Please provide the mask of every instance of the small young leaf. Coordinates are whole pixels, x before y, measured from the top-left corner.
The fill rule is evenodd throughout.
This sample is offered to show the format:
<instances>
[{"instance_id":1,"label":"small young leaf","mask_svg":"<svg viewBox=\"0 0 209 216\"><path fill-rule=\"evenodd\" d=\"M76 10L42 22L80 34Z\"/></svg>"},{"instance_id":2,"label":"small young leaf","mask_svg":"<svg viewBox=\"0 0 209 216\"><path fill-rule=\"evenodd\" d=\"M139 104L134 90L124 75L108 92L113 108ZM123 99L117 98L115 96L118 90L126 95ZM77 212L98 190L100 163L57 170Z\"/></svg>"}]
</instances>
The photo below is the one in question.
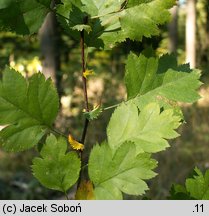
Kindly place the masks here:
<instances>
[{"instance_id":1,"label":"small young leaf","mask_svg":"<svg viewBox=\"0 0 209 216\"><path fill-rule=\"evenodd\" d=\"M98 105L96 106L95 106L93 110L89 112L84 112L84 116L90 121L98 118L100 114L101 114L103 110L102 106Z\"/></svg>"},{"instance_id":2,"label":"small young leaf","mask_svg":"<svg viewBox=\"0 0 209 216\"><path fill-rule=\"evenodd\" d=\"M100 145L96 145L91 152L89 162L89 174L90 178L94 185L94 189L95 199L122 199L122 192L127 194L136 195L142 195L148 188L148 187L144 180L153 178L156 174L152 171L156 166L156 161L150 158L150 155L144 153L137 155L134 144L130 143L125 143L120 146L115 153L113 151L106 142Z\"/></svg>"},{"instance_id":3,"label":"small young leaf","mask_svg":"<svg viewBox=\"0 0 209 216\"><path fill-rule=\"evenodd\" d=\"M36 157L33 161L32 170L35 177L39 180L41 184L50 189L61 191L65 193L71 187L75 184L78 179L80 170L81 164L80 160L75 152L71 152L66 154L67 149L67 145L66 141L62 138L55 139L57 138L53 135L50 135L47 139L45 144L42 149L40 153L42 158Z\"/></svg>"},{"instance_id":4,"label":"small young leaf","mask_svg":"<svg viewBox=\"0 0 209 216\"><path fill-rule=\"evenodd\" d=\"M72 30L83 31L84 30L88 33L90 33L92 30L91 26L87 25L79 24L81 25L76 25L72 27Z\"/></svg>"},{"instance_id":5,"label":"small young leaf","mask_svg":"<svg viewBox=\"0 0 209 216\"><path fill-rule=\"evenodd\" d=\"M83 72L83 76L87 79L88 76L95 75L94 71L92 70L87 69Z\"/></svg>"}]
</instances>

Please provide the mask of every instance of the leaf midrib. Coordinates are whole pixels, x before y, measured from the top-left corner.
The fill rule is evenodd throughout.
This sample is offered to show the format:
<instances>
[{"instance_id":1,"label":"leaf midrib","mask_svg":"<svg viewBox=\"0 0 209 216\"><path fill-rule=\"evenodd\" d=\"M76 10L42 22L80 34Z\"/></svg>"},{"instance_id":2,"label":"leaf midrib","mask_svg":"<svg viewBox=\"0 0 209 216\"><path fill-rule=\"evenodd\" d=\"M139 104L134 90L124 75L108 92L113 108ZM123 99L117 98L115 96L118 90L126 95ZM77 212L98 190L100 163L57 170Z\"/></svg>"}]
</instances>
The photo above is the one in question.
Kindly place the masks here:
<instances>
[{"instance_id":1,"label":"leaf midrib","mask_svg":"<svg viewBox=\"0 0 209 216\"><path fill-rule=\"evenodd\" d=\"M112 179L119 175L124 173L132 169L136 168L138 167L129 167L131 168L124 169L122 172L118 173L115 174L110 177L107 178L95 185L97 186Z\"/></svg>"},{"instance_id":2,"label":"leaf midrib","mask_svg":"<svg viewBox=\"0 0 209 216\"><path fill-rule=\"evenodd\" d=\"M9 103L15 108L19 110L26 115L26 117L36 120L38 123L39 121L39 124L47 127L48 128L51 126L47 125L43 120L41 123L40 119L38 119L26 110L23 109L18 105L9 100L9 99L2 96L1 97L2 99ZM11 124L10 122L9 124Z\"/></svg>"}]
</instances>

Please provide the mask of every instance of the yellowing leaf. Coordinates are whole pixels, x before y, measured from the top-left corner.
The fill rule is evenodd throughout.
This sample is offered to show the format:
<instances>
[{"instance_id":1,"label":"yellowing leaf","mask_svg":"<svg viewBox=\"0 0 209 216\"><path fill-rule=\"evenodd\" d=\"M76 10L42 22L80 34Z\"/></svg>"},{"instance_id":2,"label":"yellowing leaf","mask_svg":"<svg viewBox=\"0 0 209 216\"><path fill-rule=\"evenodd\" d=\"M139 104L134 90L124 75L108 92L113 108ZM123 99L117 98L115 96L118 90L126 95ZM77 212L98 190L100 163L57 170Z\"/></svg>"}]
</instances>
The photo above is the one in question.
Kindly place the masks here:
<instances>
[{"instance_id":1,"label":"yellowing leaf","mask_svg":"<svg viewBox=\"0 0 209 216\"><path fill-rule=\"evenodd\" d=\"M93 186L92 182L90 181L82 181L76 193L75 198L77 200L92 200L94 199Z\"/></svg>"},{"instance_id":2,"label":"yellowing leaf","mask_svg":"<svg viewBox=\"0 0 209 216\"><path fill-rule=\"evenodd\" d=\"M75 140L72 136L73 135L69 135L68 138L68 140L72 148L76 150L80 150L83 151L84 147L84 145Z\"/></svg>"},{"instance_id":3,"label":"yellowing leaf","mask_svg":"<svg viewBox=\"0 0 209 216\"><path fill-rule=\"evenodd\" d=\"M84 73L83 71L83 76L87 79L88 76L95 75L94 71L92 70L86 69Z\"/></svg>"}]
</instances>

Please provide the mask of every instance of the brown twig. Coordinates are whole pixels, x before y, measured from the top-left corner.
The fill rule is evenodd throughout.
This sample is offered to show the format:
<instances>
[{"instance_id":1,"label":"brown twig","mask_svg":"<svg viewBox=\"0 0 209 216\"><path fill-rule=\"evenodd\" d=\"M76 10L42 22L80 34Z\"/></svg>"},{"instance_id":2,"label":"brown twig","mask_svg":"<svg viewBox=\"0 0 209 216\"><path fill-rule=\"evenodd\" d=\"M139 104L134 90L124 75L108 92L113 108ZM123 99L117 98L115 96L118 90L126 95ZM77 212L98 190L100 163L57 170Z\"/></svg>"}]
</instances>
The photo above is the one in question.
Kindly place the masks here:
<instances>
[{"instance_id":1,"label":"brown twig","mask_svg":"<svg viewBox=\"0 0 209 216\"><path fill-rule=\"evenodd\" d=\"M84 39L84 31L85 30L81 31L81 37L80 41L81 51L82 69L82 73L83 89L84 99L85 109L88 113L89 111L88 95L87 92L87 81L85 77L83 75L86 70L85 54ZM83 129L82 136L80 142L85 145L85 140L89 123L89 120L87 119L85 119L85 121ZM84 176L84 171L85 170L81 169L80 174L78 181L77 188L79 187ZM80 153L80 155L82 166L85 166L85 161L84 154L81 150ZM84 24L86 24L88 20L87 21L87 17L84 21Z\"/></svg>"},{"instance_id":2,"label":"brown twig","mask_svg":"<svg viewBox=\"0 0 209 216\"><path fill-rule=\"evenodd\" d=\"M81 33L81 37L80 41L81 51L82 67L82 75L83 87L84 101L85 105L85 109L88 113L89 111L88 97L87 90L87 83L86 79L83 75L83 74L86 70L85 54L84 39L84 30L82 30ZM85 121L85 122L83 131L81 139L81 143L83 143L84 145L86 135L89 122L87 118ZM88 20L84 20L84 23L88 22L86 21Z\"/></svg>"}]
</instances>

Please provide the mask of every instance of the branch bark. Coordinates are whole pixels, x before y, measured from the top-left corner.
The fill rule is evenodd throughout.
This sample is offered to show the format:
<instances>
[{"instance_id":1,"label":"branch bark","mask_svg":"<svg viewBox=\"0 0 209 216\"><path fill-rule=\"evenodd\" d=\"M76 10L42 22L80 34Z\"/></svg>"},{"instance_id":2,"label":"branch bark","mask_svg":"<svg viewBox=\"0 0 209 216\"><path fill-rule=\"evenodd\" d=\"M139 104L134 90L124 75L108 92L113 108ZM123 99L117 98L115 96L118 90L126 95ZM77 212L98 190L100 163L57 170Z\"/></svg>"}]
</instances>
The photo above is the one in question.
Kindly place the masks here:
<instances>
[{"instance_id":1,"label":"branch bark","mask_svg":"<svg viewBox=\"0 0 209 216\"><path fill-rule=\"evenodd\" d=\"M85 77L83 75L86 70L85 54L84 39L84 29L81 33L81 37L80 41L81 51L82 69L82 73L83 89L84 99L85 109L88 113L89 111L88 95L87 90L87 81ZM85 119L85 121L82 134L81 141L80 141L84 146L85 144L85 140L89 123L89 120L87 119ZM81 168L80 174L77 186L78 189L80 185L85 176L85 172L84 169ZM85 165L85 159L84 152L82 151L80 151L80 155L81 161L82 166L80 167L84 167ZM87 23L87 20L84 20L84 23Z\"/></svg>"},{"instance_id":2,"label":"branch bark","mask_svg":"<svg viewBox=\"0 0 209 216\"><path fill-rule=\"evenodd\" d=\"M84 101L85 105L85 109L88 113L89 111L88 94L87 91L87 81L85 77L84 78L83 74L86 70L85 54L84 39L84 29L81 33L81 38L80 42L81 46L81 51L82 67L82 75L83 87ZM89 122L87 118L85 121L85 122L82 135L81 139L81 143L83 143L84 145L86 135Z\"/></svg>"}]
</instances>

